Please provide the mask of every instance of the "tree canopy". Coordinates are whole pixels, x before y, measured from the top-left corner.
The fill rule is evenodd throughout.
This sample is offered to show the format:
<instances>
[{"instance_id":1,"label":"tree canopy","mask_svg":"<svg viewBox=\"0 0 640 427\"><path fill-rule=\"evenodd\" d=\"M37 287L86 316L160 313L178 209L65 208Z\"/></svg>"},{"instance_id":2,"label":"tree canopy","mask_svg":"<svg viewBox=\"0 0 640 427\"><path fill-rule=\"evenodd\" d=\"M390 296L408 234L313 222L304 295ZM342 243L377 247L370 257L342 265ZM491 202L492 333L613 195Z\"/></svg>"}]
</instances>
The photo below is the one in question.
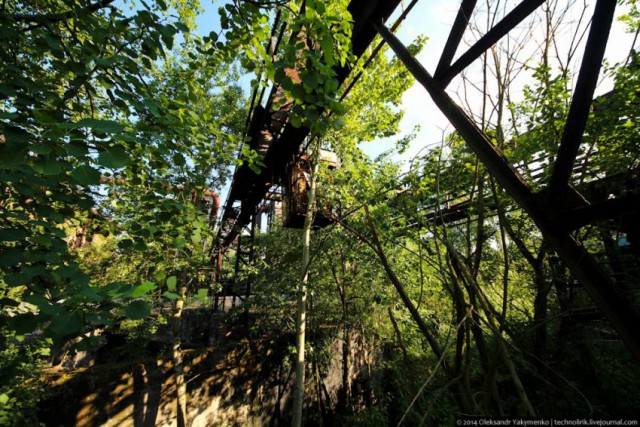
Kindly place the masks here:
<instances>
[{"instance_id":1,"label":"tree canopy","mask_svg":"<svg viewBox=\"0 0 640 427\"><path fill-rule=\"evenodd\" d=\"M385 48L354 57L350 43L354 24L346 1L232 1L219 7L220 29L202 37L194 22L202 7L197 0L143 1L131 8L117 1L46 0L35 2L5 0L0 7L0 323L0 424L21 425L37 422L33 409L46 391L37 381L40 368L57 363L65 352L85 351L105 345L107 331L120 330L149 339L161 324L172 324L176 387L186 390L180 346L180 318L184 305L212 307L212 297L230 280L251 284L252 292L243 305L258 308L249 336L295 333L292 305L299 291L302 239L299 231L283 228L277 217L269 227L256 227L252 263L235 276L230 264L216 272L219 196L231 179L234 166L248 164L258 175L264 166L262 155L248 146L247 131L251 94L279 87L282 94L270 108L276 111L289 101L288 124L310 129L310 140L338 155L341 166L332 171L320 162L317 177L317 204L332 207L333 224L312 232L309 272L307 365L314 370L305 387L318 402L325 400L319 378L337 356L344 366L334 418L345 425L443 425L462 415L591 416L637 416L638 396L633 387L640 375L637 364L531 220L499 186L457 132L447 133L438 145L415 156L407 168L394 160L416 138L413 132L401 132L402 96L415 82L403 64ZM496 44L481 59L480 83L462 75L459 96L481 106L481 113L467 112L537 190L549 180L547 164L555 157L572 96L574 51L563 57L554 32L566 23L567 9L553 0L539 19L546 31L545 48L533 59L515 38ZM593 102L572 186L601 200L637 191L639 59L634 49L623 63L606 64L604 73L614 88ZM631 223L638 215L618 221L598 221L572 235L604 264L628 300L637 305L637 244ZM387 137L395 138L394 148L374 159L364 154L363 145ZM638 4L630 0L621 22L638 35ZM503 12L498 2L489 1L482 17L494 18ZM311 425L331 411L321 405L305 419ZM408 46L415 56L429 41L421 35ZM519 99L513 82L520 73L529 76ZM356 84L339 86L339 71L349 70ZM573 28L576 41L586 25L581 19ZM280 30L285 41L275 56L275 40ZM292 350L283 360L288 369L295 363ZM352 360L359 350L367 354L363 363Z\"/></svg>"}]
</instances>

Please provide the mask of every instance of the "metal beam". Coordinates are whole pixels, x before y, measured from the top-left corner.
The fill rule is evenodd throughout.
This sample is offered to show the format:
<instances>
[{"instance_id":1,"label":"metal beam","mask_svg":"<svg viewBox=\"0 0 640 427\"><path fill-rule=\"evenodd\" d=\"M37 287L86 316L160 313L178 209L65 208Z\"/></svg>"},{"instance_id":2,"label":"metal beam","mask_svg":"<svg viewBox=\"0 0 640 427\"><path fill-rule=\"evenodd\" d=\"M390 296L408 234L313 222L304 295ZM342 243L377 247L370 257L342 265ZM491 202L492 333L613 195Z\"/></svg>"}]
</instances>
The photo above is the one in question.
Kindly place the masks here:
<instances>
[{"instance_id":1,"label":"metal beam","mask_svg":"<svg viewBox=\"0 0 640 427\"><path fill-rule=\"evenodd\" d=\"M548 194L552 196L557 195L561 199L562 189L566 188L572 173L574 164L582 139L602 63L615 10L616 0L599 0L596 4L591 26L569 112L566 122L561 142L551 175Z\"/></svg>"},{"instance_id":2,"label":"metal beam","mask_svg":"<svg viewBox=\"0 0 640 427\"><path fill-rule=\"evenodd\" d=\"M292 127L291 123L287 123L276 141L272 143L264 158L265 167L257 175L245 164L236 168L227 201L227 207L222 217L221 223L227 222L231 217L231 212L228 207L239 201L243 203L239 215L235 221L235 225L243 226L249 223L251 213L264 197L274 182L278 182L286 164L299 150L304 139L309 134L309 129ZM364 22L366 25L359 25L353 30L351 39L354 56L360 57L371 43L376 33L374 29L367 25L368 19L381 19L386 20L394 11L401 0L351 0L348 9L352 15L355 23ZM234 226L227 234L221 232L218 240L224 249L233 243L239 232L238 228ZM335 68L337 81L342 84L351 70L348 66ZM253 137L256 135L247 135Z\"/></svg>"},{"instance_id":3,"label":"metal beam","mask_svg":"<svg viewBox=\"0 0 640 427\"><path fill-rule=\"evenodd\" d=\"M373 25L416 79L425 87L435 102L485 165L492 173L503 187L522 204L532 206L535 202L532 190L524 179L511 165L499 149L492 144L489 139L466 114L446 93L434 80L428 72L402 43L384 25L373 22Z\"/></svg>"},{"instance_id":4,"label":"metal beam","mask_svg":"<svg viewBox=\"0 0 640 427\"><path fill-rule=\"evenodd\" d=\"M640 195L634 194L628 195L613 199L609 199L604 201L568 211L564 217L563 223L571 230L577 229L598 220L621 218L622 217L629 214L640 214L640 209L637 208L640 206Z\"/></svg>"},{"instance_id":5,"label":"metal beam","mask_svg":"<svg viewBox=\"0 0 640 427\"><path fill-rule=\"evenodd\" d=\"M468 24L471 15L475 7L477 0L463 0L460 7L451 30L434 74L434 78L438 81L441 76L450 66L454 56L458 48Z\"/></svg>"},{"instance_id":6,"label":"metal beam","mask_svg":"<svg viewBox=\"0 0 640 427\"><path fill-rule=\"evenodd\" d=\"M378 43L378 44L373 50L370 54L368 58L362 66L362 68L355 77L353 77L340 97L339 101L342 102L362 76L364 71L370 64L373 61L384 45L384 39ZM418 0L412 0L410 4L406 7L402 13L396 20L392 26L390 31L395 31L397 28L408 15L415 5L417 4ZM364 24L368 23L368 20L363 20Z\"/></svg>"},{"instance_id":7,"label":"metal beam","mask_svg":"<svg viewBox=\"0 0 640 427\"><path fill-rule=\"evenodd\" d=\"M531 217L548 242L572 273L581 283L591 298L616 330L632 353L640 360L640 316L623 296L618 292L609 276L605 274L585 248L571 236L566 228L559 227L553 218L557 213L553 205L543 206L525 182L502 154L490 142L488 138L450 97L434 81L432 77L401 42L383 24L372 22L373 25L416 79L424 86L436 104L449 120L500 185L506 190Z\"/></svg>"},{"instance_id":8,"label":"metal beam","mask_svg":"<svg viewBox=\"0 0 640 427\"><path fill-rule=\"evenodd\" d=\"M611 325L618 333L627 347L637 359L640 359L640 317L638 313L630 303L618 290L607 274L606 275L593 258L575 239L567 234L545 232L538 222L538 226L547 240L563 262L578 280L592 300L607 319Z\"/></svg>"},{"instance_id":9,"label":"metal beam","mask_svg":"<svg viewBox=\"0 0 640 427\"><path fill-rule=\"evenodd\" d=\"M470 48L452 65L440 76L440 80L445 87L455 76L461 72L484 53L488 49L504 36L527 17L541 5L546 0L524 0L517 6Z\"/></svg>"}]
</instances>

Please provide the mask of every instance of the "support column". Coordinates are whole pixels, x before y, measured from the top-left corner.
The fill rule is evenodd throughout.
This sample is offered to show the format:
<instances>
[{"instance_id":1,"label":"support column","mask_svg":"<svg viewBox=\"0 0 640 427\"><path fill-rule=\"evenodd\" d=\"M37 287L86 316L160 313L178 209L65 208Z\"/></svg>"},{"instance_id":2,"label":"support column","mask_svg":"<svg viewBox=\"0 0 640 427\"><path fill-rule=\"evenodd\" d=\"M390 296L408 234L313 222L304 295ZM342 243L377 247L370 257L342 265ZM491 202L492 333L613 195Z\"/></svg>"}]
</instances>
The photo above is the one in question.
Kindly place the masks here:
<instances>
[{"instance_id":1,"label":"support column","mask_svg":"<svg viewBox=\"0 0 640 427\"><path fill-rule=\"evenodd\" d=\"M631 352L640 360L640 317L628 300L619 293L609 276L602 271L595 260L580 243L571 236L566 228L560 227L555 219L563 215L551 204L542 205L543 201L532 192L529 186L501 152L467 115L449 96L410 52L382 23L372 22L372 24L415 78L423 85L433 100L496 180L532 219L549 243L572 273L580 282L591 298L621 337Z\"/></svg>"}]
</instances>

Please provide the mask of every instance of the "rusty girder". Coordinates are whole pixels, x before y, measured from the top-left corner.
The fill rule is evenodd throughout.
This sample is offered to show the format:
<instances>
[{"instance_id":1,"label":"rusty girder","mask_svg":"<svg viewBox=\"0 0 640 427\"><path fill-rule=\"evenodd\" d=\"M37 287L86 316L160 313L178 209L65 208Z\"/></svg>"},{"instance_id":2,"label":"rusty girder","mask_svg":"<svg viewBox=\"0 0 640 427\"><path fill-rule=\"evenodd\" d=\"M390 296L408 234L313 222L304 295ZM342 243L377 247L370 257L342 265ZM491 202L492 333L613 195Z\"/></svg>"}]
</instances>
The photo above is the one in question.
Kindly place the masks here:
<instances>
[{"instance_id":1,"label":"rusty girder","mask_svg":"<svg viewBox=\"0 0 640 427\"><path fill-rule=\"evenodd\" d=\"M636 357L640 359L640 317L631 304L617 289L613 281L570 232L576 227L567 227L563 218L581 218L581 225L608 214L619 215L621 209L630 209L637 196L607 203L615 208L608 212L606 207L591 204L568 184L582 138L599 73L616 4L615 0L601 0L597 2L574 95L556 160L552 167L551 181L546 189L535 194L529 184L490 139L444 90L449 82L542 4L543 0L524 0L464 53L450 66L451 61L457 50L475 4L475 0L463 0L460 9L434 76L430 74L380 20L369 21L412 74L425 88L435 103L482 162L488 171L524 211L528 213L550 245L582 285L596 305L619 334L626 345Z\"/></svg>"}]
</instances>

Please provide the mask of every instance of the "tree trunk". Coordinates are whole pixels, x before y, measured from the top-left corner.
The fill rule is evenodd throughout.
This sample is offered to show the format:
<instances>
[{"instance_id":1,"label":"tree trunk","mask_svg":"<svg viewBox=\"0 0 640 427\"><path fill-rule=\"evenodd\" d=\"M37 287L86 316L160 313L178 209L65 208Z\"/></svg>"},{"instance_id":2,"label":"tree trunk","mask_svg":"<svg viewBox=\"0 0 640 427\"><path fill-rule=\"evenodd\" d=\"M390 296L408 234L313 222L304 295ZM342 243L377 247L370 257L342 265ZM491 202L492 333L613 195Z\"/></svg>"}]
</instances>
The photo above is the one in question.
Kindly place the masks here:
<instances>
[{"instance_id":1,"label":"tree trunk","mask_svg":"<svg viewBox=\"0 0 640 427\"><path fill-rule=\"evenodd\" d=\"M388 313L398 341L398 344L402 352L405 365L409 366L410 362L406 348L399 328L391 307L388 307Z\"/></svg>"},{"instance_id":2,"label":"tree trunk","mask_svg":"<svg viewBox=\"0 0 640 427\"><path fill-rule=\"evenodd\" d=\"M341 303L342 313L342 333L343 337L342 352L342 385L338 402L338 406L342 411L346 411L350 404L351 387L350 376L350 368L351 364L350 353L351 346L350 337L350 332L348 314L348 306L345 283L339 279L334 265L331 263L331 269L334 280L336 284ZM344 258L342 261L342 272L346 271Z\"/></svg>"},{"instance_id":3,"label":"tree trunk","mask_svg":"<svg viewBox=\"0 0 640 427\"><path fill-rule=\"evenodd\" d=\"M342 387L344 409L350 407L351 389L350 373L351 369L351 360L350 353L351 347L347 308L346 301L343 301L343 344L342 348L343 358Z\"/></svg>"},{"instance_id":4,"label":"tree trunk","mask_svg":"<svg viewBox=\"0 0 640 427\"><path fill-rule=\"evenodd\" d=\"M176 385L177 417L177 423L179 427L184 427L188 425L187 414L187 395L186 384L184 376L183 356L181 346L181 331L182 315L187 288L183 283L178 291L180 298L175 301L171 320L172 332L172 359L174 370L174 377Z\"/></svg>"},{"instance_id":5,"label":"tree trunk","mask_svg":"<svg viewBox=\"0 0 640 427\"><path fill-rule=\"evenodd\" d=\"M370 216L367 206L364 206L370 233L374 249L389 279L394 286L405 306L408 310L419 329L429 344L435 356L439 359L443 356L443 352L433 333L420 314L408 295L404 287L391 267L380 243L376 229ZM447 362L444 359L442 362L443 369L449 376L450 372Z\"/></svg>"},{"instance_id":6,"label":"tree trunk","mask_svg":"<svg viewBox=\"0 0 640 427\"><path fill-rule=\"evenodd\" d=\"M315 152L311 162L313 162L309 185L307 209L303 230L302 273L298 291L296 333L297 342L296 347L295 380L293 402L293 410L292 427L300 427L302 424L302 417L304 398L305 356L305 344L306 310L308 271L310 256L310 237L315 205L316 181L316 177L318 169L317 157Z\"/></svg>"},{"instance_id":7,"label":"tree trunk","mask_svg":"<svg viewBox=\"0 0 640 427\"><path fill-rule=\"evenodd\" d=\"M505 364L510 375L517 393L528 416L536 417L535 410L532 405L507 349L502 333L502 329L496 323L493 311L482 293L478 284L467 267L461 259L453 246L449 241L445 240L445 244L454 261L454 267L458 268L461 275L472 287L476 289L478 301L486 316L487 324L495 336L499 354Z\"/></svg>"},{"instance_id":8,"label":"tree trunk","mask_svg":"<svg viewBox=\"0 0 640 427\"><path fill-rule=\"evenodd\" d=\"M548 296L550 288L549 284L545 280L542 262L539 262L534 271L534 277L536 288L536 294L534 302L534 326L533 351L536 358L535 362L538 366L543 377L547 378L545 371L547 371L547 328L546 324L547 320Z\"/></svg>"},{"instance_id":9,"label":"tree trunk","mask_svg":"<svg viewBox=\"0 0 640 427\"><path fill-rule=\"evenodd\" d=\"M466 339L470 341L470 334L473 335L479 355L481 365L485 373L485 385L490 391L488 401L496 400L496 407L500 406L495 378L495 368L492 372L489 353L484 337L484 333L481 326L480 311L475 291L460 275L452 255L447 254L446 259L452 281L453 297L456 303L457 318L457 322L460 326L458 334L466 329L465 333ZM463 374L462 378L466 393L471 396L472 395L470 386L464 383L470 381L470 375L468 369L462 372L456 365L455 375ZM461 315L462 310L471 310L471 321L467 321L467 325L461 325L467 314ZM456 351L456 363L458 363L458 352L462 352L460 348L461 344L460 340L465 337L458 336ZM463 288L467 290L469 298L468 307L462 292ZM471 356L469 350L471 346L467 344L467 357ZM468 401L474 400L469 396ZM498 414L503 415L499 410ZM461 359L459 363L463 363Z\"/></svg>"}]
</instances>

